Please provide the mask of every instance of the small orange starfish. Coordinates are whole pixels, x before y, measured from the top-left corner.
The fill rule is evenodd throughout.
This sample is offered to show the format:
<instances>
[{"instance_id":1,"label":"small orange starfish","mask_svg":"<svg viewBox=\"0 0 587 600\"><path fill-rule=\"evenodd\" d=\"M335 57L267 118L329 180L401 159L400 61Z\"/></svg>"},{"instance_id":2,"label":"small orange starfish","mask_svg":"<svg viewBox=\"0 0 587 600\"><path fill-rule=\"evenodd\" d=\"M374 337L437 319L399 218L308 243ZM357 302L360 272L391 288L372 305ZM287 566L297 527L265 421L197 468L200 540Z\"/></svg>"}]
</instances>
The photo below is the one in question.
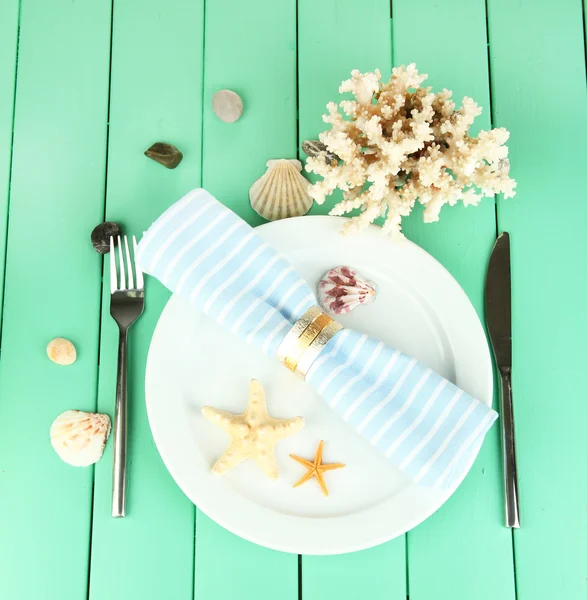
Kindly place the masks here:
<instances>
[{"instance_id":1,"label":"small orange starfish","mask_svg":"<svg viewBox=\"0 0 587 600\"><path fill-rule=\"evenodd\" d=\"M318 447L314 461L312 462L290 453L290 457L306 467L309 471L292 487L297 487L313 477L316 478L323 492L324 496L328 496L328 490L325 484L323 476L323 472L345 467L345 464L340 463L322 464L322 453L324 442L325 441L321 440Z\"/></svg>"}]
</instances>

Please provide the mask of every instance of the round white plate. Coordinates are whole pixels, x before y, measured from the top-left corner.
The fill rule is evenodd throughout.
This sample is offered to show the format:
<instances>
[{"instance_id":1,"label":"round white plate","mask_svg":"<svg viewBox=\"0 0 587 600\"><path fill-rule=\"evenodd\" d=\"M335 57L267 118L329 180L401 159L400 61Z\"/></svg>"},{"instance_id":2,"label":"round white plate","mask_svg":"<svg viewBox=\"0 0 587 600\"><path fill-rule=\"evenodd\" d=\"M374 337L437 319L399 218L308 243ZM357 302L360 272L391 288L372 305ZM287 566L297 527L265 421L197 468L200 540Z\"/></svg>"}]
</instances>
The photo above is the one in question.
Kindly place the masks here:
<instances>
[{"instance_id":1,"label":"round white plate","mask_svg":"<svg viewBox=\"0 0 587 600\"><path fill-rule=\"evenodd\" d=\"M163 311L151 342L146 373L146 402L151 428L162 459L181 489L206 515L237 535L270 548L303 554L333 554L353 551L377 545L406 532L435 512L453 492L418 488L346 424L305 383L278 363L231 335L174 295ZM338 265L348 265L379 286L376 301L339 319L343 324L374 336L422 361L487 404L492 404L492 369L484 331L470 302L456 281L435 259L413 243L392 243L374 226L358 237L343 237L339 232L343 220L333 217L306 217L273 222L256 230L292 263L313 288L328 269ZM202 417L200 410L205 404L239 413L247 406L249 379L258 378L265 388L270 413L280 418L302 415L307 423L301 432L279 442L276 453L282 475L276 480L268 479L254 462L248 460L220 478L209 470L228 445L228 435ZM320 440L325 440L324 462L344 462L347 468L325 473L330 496L324 497L314 479L297 488L292 487L306 470L289 457L290 452L311 459Z\"/></svg>"}]
</instances>

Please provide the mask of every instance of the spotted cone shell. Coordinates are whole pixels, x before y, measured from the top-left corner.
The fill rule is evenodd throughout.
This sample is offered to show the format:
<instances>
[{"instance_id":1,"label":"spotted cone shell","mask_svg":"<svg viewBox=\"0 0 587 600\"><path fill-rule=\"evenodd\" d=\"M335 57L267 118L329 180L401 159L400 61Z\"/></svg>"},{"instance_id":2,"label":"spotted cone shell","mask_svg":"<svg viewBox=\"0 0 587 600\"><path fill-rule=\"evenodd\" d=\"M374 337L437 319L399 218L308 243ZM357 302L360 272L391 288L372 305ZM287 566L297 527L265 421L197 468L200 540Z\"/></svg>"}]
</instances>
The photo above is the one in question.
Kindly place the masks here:
<instances>
[{"instance_id":1,"label":"spotted cone shell","mask_svg":"<svg viewBox=\"0 0 587 600\"><path fill-rule=\"evenodd\" d=\"M347 266L339 266L328 271L319 282L318 289L318 299L320 304L325 311L335 315L340 315L348 313L361 304L368 304L376 298L376 286L362 277L354 270Z\"/></svg>"},{"instance_id":2,"label":"spotted cone shell","mask_svg":"<svg viewBox=\"0 0 587 600\"><path fill-rule=\"evenodd\" d=\"M63 461L74 466L88 466L95 463L101 458L111 427L111 422L109 416L105 414L91 413L75 410L68 410L57 417L50 428L50 437L52 446Z\"/></svg>"},{"instance_id":3,"label":"spotted cone shell","mask_svg":"<svg viewBox=\"0 0 587 600\"><path fill-rule=\"evenodd\" d=\"M267 161L267 172L251 186L249 193L250 202L253 209L261 216L270 221L286 218L305 215L311 208L313 201L308 193L309 181L301 175L302 165L299 160L278 159Z\"/></svg>"}]
</instances>

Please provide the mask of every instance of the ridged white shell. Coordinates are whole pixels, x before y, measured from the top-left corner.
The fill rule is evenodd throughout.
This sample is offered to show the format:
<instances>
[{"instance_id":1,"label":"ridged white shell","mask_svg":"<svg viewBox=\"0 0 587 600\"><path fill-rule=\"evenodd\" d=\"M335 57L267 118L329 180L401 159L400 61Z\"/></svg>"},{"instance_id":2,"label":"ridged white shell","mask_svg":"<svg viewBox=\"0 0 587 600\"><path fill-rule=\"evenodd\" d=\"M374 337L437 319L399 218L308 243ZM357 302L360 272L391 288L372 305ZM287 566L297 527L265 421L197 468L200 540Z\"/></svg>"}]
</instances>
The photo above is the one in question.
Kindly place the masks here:
<instances>
[{"instance_id":1,"label":"ridged white shell","mask_svg":"<svg viewBox=\"0 0 587 600\"><path fill-rule=\"evenodd\" d=\"M278 220L284 218L305 215L311 208L313 201L308 192L309 181L301 175L302 165L298 160L279 159L267 161L267 172L251 186L249 193L250 202L253 209L261 216L270 221Z\"/></svg>"},{"instance_id":2,"label":"ridged white shell","mask_svg":"<svg viewBox=\"0 0 587 600\"><path fill-rule=\"evenodd\" d=\"M318 299L323 309L329 313L338 315L345 314L362 304L367 304L373 301L376 295L376 285L364 279L354 270L347 266L339 266L328 271L319 282L318 289Z\"/></svg>"},{"instance_id":3,"label":"ridged white shell","mask_svg":"<svg viewBox=\"0 0 587 600\"><path fill-rule=\"evenodd\" d=\"M52 446L63 461L74 466L88 466L95 463L101 458L111 427L109 415L85 412L78 410L68 410L57 417L50 428L50 437Z\"/></svg>"}]
</instances>

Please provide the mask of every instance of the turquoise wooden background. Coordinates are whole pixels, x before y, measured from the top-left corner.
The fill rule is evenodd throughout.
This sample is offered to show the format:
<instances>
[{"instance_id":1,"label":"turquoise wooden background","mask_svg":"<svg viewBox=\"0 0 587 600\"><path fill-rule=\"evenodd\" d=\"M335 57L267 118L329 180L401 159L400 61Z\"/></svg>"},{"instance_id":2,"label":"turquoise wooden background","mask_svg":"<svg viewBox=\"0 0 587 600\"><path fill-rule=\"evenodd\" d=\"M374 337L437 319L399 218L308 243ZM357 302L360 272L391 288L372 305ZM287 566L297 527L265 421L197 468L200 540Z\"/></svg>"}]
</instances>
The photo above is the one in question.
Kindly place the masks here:
<instances>
[{"instance_id":1,"label":"turquoise wooden background","mask_svg":"<svg viewBox=\"0 0 587 600\"><path fill-rule=\"evenodd\" d=\"M0 5L0 579L1 600L299 599L474 600L577 600L587 598L587 402L582 376L585 371L587 253L585 171L587 128L584 21L581 0L392 0L306 0L1 0ZM147 310L132 333L129 516L122 521L110 518L111 444L95 469L73 469L60 462L47 443L52 418L69 407L113 413L117 333L101 283L102 260L89 246L89 231L106 217L139 234L157 215L189 189L203 185L253 224L260 222L247 203L247 190L269 158L297 156L302 141L320 132L322 111L352 68L389 72L392 66L415 61L433 84L476 99L485 109L478 125L510 128L512 174L519 182L514 200L487 200L478 208L445 209L438 224L423 225L417 213L404 224L408 236L434 255L455 275L481 315L484 271L496 230L512 234L515 391L520 477L522 529L513 533L504 528L498 430L494 427L465 483L440 511L411 533L370 551L338 557L300 557L269 551L234 537L200 514L175 485L160 460L150 434L143 399L144 366L150 337L168 294L157 285L149 284ZM233 126L222 123L211 112L212 93L226 86L239 92L245 102L245 116ZM58 369L45 358L45 344L59 334L75 341L80 358L72 368ZM143 150L158 139L176 144L186 155L181 165L172 172L143 157Z\"/></svg>"}]
</instances>

